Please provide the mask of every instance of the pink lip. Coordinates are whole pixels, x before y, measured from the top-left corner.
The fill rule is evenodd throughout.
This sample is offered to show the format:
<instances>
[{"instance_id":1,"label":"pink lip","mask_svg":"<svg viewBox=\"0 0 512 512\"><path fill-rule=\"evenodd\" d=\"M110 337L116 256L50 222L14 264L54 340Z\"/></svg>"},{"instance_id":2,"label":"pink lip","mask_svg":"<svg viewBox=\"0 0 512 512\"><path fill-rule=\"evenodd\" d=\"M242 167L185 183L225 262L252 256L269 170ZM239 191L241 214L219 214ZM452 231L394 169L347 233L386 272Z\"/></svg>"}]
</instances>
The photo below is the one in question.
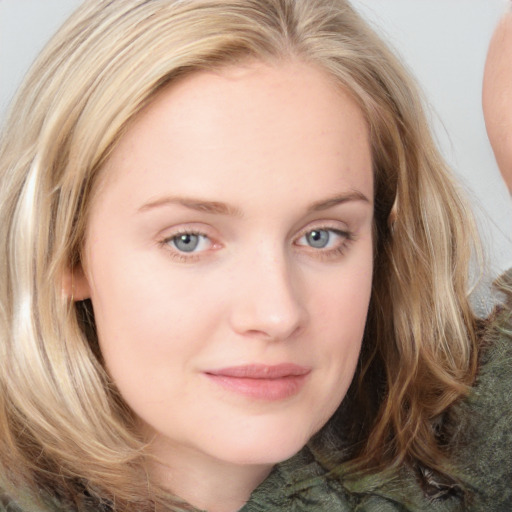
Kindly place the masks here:
<instances>
[{"instance_id":1,"label":"pink lip","mask_svg":"<svg viewBox=\"0 0 512 512\"><path fill-rule=\"evenodd\" d=\"M223 368L204 372L204 374L217 384L228 390L256 399L271 401L282 400L298 394L311 370L312 369L290 363L275 365L262 365L258 364Z\"/></svg>"}]
</instances>

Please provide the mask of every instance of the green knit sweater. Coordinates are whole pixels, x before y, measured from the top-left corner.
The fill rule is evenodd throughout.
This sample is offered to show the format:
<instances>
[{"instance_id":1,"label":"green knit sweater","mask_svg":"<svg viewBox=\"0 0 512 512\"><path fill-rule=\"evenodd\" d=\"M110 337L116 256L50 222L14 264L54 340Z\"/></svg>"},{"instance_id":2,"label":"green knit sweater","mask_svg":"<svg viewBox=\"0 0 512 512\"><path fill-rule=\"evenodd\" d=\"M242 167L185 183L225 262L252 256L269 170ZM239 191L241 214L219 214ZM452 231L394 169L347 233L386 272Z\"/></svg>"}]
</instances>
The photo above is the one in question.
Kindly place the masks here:
<instances>
[{"instance_id":1,"label":"green knit sweater","mask_svg":"<svg viewBox=\"0 0 512 512\"><path fill-rule=\"evenodd\" d=\"M376 474L345 481L330 474L315 458L308 446L294 457L276 466L270 475L253 493L249 501L239 512L395 512L418 511L441 512L469 511L478 512L512 512L512 293L510 291L508 307L501 308L489 321L483 340L484 346L478 379L468 398L453 407L451 417L458 426L455 436L451 472L460 483L456 490L440 488L433 498L426 495L412 470L404 466L399 472ZM0 500L0 512L22 512L7 499ZM512 270L506 276L507 284L512 285ZM69 512L69 507L56 507L61 512Z\"/></svg>"}]
</instances>

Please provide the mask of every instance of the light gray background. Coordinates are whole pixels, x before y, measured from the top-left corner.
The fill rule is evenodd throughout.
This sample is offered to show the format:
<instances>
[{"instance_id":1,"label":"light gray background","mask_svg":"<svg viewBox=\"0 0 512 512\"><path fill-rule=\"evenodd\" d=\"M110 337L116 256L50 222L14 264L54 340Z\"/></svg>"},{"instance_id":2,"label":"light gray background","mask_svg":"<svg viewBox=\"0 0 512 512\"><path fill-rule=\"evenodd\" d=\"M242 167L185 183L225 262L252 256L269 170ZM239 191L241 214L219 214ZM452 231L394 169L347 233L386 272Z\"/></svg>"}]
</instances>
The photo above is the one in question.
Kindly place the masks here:
<instances>
[{"instance_id":1,"label":"light gray background","mask_svg":"<svg viewBox=\"0 0 512 512\"><path fill-rule=\"evenodd\" d=\"M393 45L420 82L431 110L431 118L441 150L471 195L478 216L482 234L488 248L492 275L496 274L512 265L512 208L510 198L497 169L486 135L481 108L481 84L486 51L494 26L506 7L506 0L353 0L353 4ZM4 117L7 106L26 70L44 43L81 0L0 0L0 121Z\"/></svg>"}]
</instances>

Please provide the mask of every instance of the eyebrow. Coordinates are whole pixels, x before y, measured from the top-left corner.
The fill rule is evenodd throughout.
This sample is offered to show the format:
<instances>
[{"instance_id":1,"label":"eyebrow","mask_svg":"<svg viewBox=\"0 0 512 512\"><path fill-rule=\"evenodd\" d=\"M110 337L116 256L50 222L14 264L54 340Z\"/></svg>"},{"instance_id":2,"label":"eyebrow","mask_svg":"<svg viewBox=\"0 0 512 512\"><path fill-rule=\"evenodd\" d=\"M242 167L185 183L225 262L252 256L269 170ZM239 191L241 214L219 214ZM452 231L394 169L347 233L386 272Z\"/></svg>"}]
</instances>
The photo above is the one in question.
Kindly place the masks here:
<instances>
[{"instance_id":1,"label":"eyebrow","mask_svg":"<svg viewBox=\"0 0 512 512\"><path fill-rule=\"evenodd\" d=\"M142 212L169 205L179 205L195 211L238 217L243 217L242 211L238 208L223 202L205 200L198 198L175 196L166 196L149 202L140 207L138 211ZM344 203L357 201L371 204L371 202L365 195L358 191L354 191L349 193L337 195L326 199L315 202L306 210L309 213L326 210Z\"/></svg>"},{"instance_id":2,"label":"eyebrow","mask_svg":"<svg viewBox=\"0 0 512 512\"><path fill-rule=\"evenodd\" d=\"M180 205L192 210L208 213L242 217L242 213L240 209L234 207L222 202L205 200L197 198L193 198L177 196L167 196L149 202L140 207L139 210L141 212L168 205Z\"/></svg>"},{"instance_id":3,"label":"eyebrow","mask_svg":"<svg viewBox=\"0 0 512 512\"><path fill-rule=\"evenodd\" d=\"M318 201L314 203L308 208L308 212L314 212L326 210L338 205L343 204L349 202L363 202L371 205L371 200L359 191L353 191L348 193L344 194L337 195L327 199Z\"/></svg>"}]
</instances>

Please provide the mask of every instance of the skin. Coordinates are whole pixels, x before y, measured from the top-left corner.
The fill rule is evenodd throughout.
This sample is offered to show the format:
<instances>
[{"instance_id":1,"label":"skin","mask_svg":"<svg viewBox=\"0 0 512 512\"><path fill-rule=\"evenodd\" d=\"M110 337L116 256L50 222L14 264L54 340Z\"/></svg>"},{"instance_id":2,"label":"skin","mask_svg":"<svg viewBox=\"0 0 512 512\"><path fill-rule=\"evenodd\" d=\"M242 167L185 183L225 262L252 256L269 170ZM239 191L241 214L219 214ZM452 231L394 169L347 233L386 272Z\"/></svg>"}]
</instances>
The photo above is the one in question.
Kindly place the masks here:
<instances>
[{"instance_id":1,"label":"skin","mask_svg":"<svg viewBox=\"0 0 512 512\"><path fill-rule=\"evenodd\" d=\"M483 92L483 108L487 131L499 168L510 192L512 193L512 12L505 15L496 28L490 44L484 73Z\"/></svg>"},{"instance_id":2,"label":"skin","mask_svg":"<svg viewBox=\"0 0 512 512\"><path fill-rule=\"evenodd\" d=\"M164 90L130 127L112 154L92 203L84 251L83 274L76 284L76 296L92 298L100 345L108 371L128 405L134 410L156 460L149 467L150 475L195 506L214 512L237 511L275 464L297 453L337 409L352 379L360 350L371 289L373 256L372 249L373 191L372 164L367 125L358 106L320 70L299 62L281 62L276 66L259 63L192 75ZM208 373L220 368L254 364L273 365L285 363L297 365L307 372L295 390L283 397L272 385L254 397L219 382ZM184 252L180 243L200 232L192 252ZM330 237L324 248L314 245L315 234Z\"/></svg>"}]
</instances>

